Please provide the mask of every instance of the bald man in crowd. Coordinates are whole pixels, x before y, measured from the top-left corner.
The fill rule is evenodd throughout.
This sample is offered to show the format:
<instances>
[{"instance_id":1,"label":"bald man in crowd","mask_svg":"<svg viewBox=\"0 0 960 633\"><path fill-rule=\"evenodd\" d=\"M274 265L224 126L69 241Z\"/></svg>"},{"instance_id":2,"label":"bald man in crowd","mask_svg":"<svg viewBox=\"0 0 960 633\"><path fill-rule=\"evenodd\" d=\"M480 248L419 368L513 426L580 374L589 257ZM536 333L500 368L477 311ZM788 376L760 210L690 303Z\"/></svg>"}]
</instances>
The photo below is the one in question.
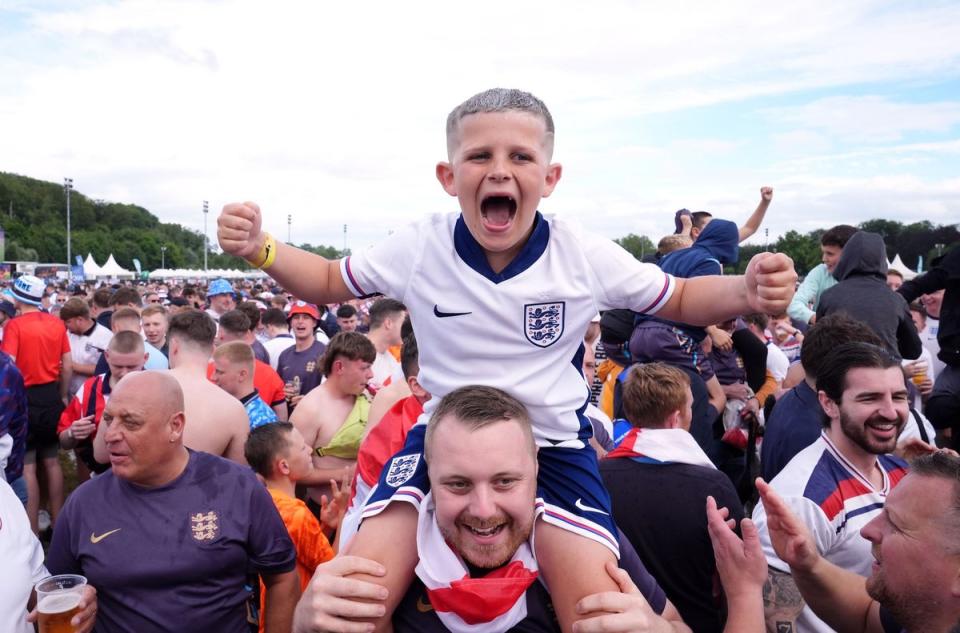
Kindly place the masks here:
<instances>
[{"instance_id":1,"label":"bald man in crowd","mask_svg":"<svg viewBox=\"0 0 960 633\"><path fill-rule=\"evenodd\" d=\"M185 415L185 395L172 372L132 372L118 383L104 410L99 434L104 437L112 470L85 483L71 495L57 524L46 564L52 574L82 573L98 590L97 632L180 630L241 633L249 630L246 620L247 578L250 569L259 574L266 588L265 632L289 632L300 586L295 570L296 554L285 527L268 494L250 470L216 456L186 448L186 429L201 420ZM196 384L208 384L202 373Z\"/></svg>"}]
</instances>

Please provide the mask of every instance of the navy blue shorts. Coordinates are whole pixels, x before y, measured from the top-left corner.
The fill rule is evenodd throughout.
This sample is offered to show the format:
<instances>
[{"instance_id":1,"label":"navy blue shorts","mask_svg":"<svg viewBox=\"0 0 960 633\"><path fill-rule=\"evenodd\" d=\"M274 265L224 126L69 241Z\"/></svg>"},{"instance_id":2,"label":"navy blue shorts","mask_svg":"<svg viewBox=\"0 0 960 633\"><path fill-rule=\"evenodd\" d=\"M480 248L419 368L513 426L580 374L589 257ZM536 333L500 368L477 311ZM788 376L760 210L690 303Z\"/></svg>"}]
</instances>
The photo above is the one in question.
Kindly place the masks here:
<instances>
[{"instance_id":1,"label":"navy blue shorts","mask_svg":"<svg viewBox=\"0 0 960 633\"><path fill-rule=\"evenodd\" d=\"M595 450L588 445L582 448L541 447L538 452L538 496L536 500L536 512L544 521L605 545L619 557L619 549L609 496L601 480ZM418 424L411 428L403 448L384 466L378 483L371 493L363 510L362 517L367 518L380 513L393 501L406 501L418 508L430 489L423 452L426 424Z\"/></svg>"}]
</instances>

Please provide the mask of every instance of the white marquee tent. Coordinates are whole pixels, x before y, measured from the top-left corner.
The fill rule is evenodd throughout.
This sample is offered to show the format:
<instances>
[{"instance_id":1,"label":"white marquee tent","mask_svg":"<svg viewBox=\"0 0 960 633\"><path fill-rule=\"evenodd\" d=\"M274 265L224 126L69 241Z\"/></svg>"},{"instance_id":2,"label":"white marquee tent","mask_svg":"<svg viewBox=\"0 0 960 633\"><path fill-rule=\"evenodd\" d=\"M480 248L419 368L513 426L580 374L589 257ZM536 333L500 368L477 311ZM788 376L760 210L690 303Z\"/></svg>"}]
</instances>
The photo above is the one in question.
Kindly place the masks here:
<instances>
[{"instance_id":1,"label":"white marquee tent","mask_svg":"<svg viewBox=\"0 0 960 633\"><path fill-rule=\"evenodd\" d=\"M121 267L116 261L112 253L111 253L108 259L102 267L97 275L98 277L129 278L131 279L135 277L135 273Z\"/></svg>"},{"instance_id":2,"label":"white marquee tent","mask_svg":"<svg viewBox=\"0 0 960 633\"><path fill-rule=\"evenodd\" d=\"M257 270L217 269L202 270L194 269L158 269L150 272L149 277L153 279L214 279L218 278L233 279L262 279L268 276L265 272Z\"/></svg>"},{"instance_id":3,"label":"white marquee tent","mask_svg":"<svg viewBox=\"0 0 960 633\"><path fill-rule=\"evenodd\" d=\"M101 268L92 257L93 256L89 252L83 264L83 268L84 276L89 279L93 279L101 275Z\"/></svg>"},{"instance_id":4,"label":"white marquee tent","mask_svg":"<svg viewBox=\"0 0 960 633\"><path fill-rule=\"evenodd\" d=\"M902 274L905 280L910 280L917 276L918 273L908 268L903 262L898 253L889 265L889 269L898 271Z\"/></svg>"}]
</instances>

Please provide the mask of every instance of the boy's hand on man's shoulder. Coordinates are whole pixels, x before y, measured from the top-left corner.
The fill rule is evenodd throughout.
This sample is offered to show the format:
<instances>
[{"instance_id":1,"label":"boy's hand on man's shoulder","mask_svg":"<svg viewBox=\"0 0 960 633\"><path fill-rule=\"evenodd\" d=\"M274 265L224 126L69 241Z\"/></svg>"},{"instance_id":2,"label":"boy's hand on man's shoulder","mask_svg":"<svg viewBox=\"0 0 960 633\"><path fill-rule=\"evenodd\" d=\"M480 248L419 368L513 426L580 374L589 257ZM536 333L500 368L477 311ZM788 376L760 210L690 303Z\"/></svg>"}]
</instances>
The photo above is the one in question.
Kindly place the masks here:
<instances>
[{"instance_id":1,"label":"boy's hand on man's shoulder","mask_svg":"<svg viewBox=\"0 0 960 633\"><path fill-rule=\"evenodd\" d=\"M746 270L745 279L748 302L753 311L768 314L780 314L785 312L794 294L797 278L792 259L781 253L759 253L752 258Z\"/></svg>"},{"instance_id":2,"label":"boy's hand on man's shoulder","mask_svg":"<svg viewBox=\"0 0 960 633\"><path fill-rule=\"evenodd\" d=\"M259 253L264 237L261 232L261 214L258 204L251 202L231 203L224 206L217 220L217 235L220 246L226 253L247 259Z\"/></svg>"}]
</instances>

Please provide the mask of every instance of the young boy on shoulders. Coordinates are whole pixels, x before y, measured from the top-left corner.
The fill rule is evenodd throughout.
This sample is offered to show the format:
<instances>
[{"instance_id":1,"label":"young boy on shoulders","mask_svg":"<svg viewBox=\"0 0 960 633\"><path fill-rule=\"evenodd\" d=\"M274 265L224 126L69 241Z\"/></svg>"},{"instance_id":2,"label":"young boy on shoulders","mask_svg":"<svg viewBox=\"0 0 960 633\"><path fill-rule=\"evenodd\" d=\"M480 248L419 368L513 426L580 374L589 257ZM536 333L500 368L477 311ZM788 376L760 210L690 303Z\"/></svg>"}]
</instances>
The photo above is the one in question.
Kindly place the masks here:
<instances>
[{"instance_id":1,"label":"young boy on shoulders","mask_svg":"<svg viewBox=\"0 0 960 633\"><path fill-rule=\"evenodd\" d=\"M428 402L421 421L409 432L405 448L384 467L380 482L368 500L363 523L348 553L380 561L388 571L384 577L359 576L388 588L387 612L377 625L387 629L393 609L408 587L417 562L416 539L417 512L429 486L422 452L423 430L436 401L456 388L481 383L507 391L529 408L538 445L540 514L536 527L536 554L563 629L568 632L578 618L574 605L587 595L618 589L604 569L618 554L609 501L600 479L595 454L587 444L592 428L582 412L589 394L579 370L583 332L594 315L605 309L626 308L686 323L708 325L742 313L783 311L791 298L796 277L791 260L783 254L760 253L750 262L745 276L710 276L678 280L649 264L642 264L609 240L583 231L577 225L539 213L540 200L552 194L563 172L560 164L552 162L555 125L544 103L519 90L494 89L476 95L453 110L446 121L448 160L438 163L435 174L445 192L459 200L460 213L432 216L369 249L335 262L282 243L261 230L261 210L253 202L228 204L218 219L218 238L223 249L265 270L294 295L320 304L380 293L405 303L420 343L420 383L435 398ZM464 527L464 536L487 546L510 536L506 528L479 535Z\"/></svg>"}]
</instances>

